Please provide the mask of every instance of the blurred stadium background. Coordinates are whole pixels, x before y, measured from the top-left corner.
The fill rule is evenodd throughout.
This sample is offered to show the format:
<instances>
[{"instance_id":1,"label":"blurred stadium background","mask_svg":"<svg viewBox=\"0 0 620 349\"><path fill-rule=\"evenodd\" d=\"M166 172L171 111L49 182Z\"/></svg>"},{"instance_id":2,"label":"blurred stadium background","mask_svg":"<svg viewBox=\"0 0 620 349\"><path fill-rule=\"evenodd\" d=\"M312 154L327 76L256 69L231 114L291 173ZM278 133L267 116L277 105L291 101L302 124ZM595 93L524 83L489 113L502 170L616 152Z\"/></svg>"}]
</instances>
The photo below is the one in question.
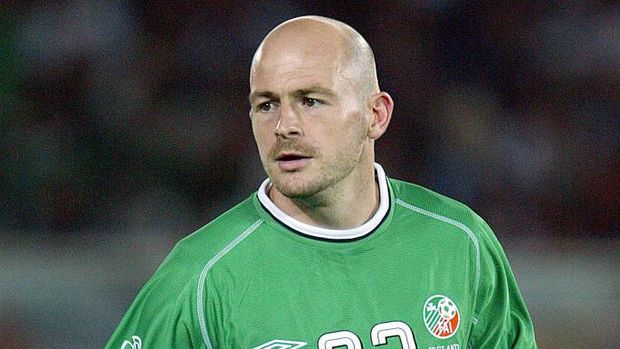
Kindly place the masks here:
<instances>
[{"instance_id":1,"label":"blurred stadium background","mask_svg":"<svg viewBox=\"0 0 620 349\"><path fill-rule=\"evenodd\" d=\"M489 221L506 250L534 320L540 348L617 348L620 344L620 271L620 4L616 1L547 1L493 2L433 0L332 2L224 1L2 1L0 10L0 348L101 348L135 295L176 241L198 228L254 191L263 178L247 115L248 72L253 52L267 31L281 21L301 14L319 14L343 20L359 30L374 48L382 88L393 95L396 105L392 126L378 144L378 159L389 175L418 183L465 202Z\"/></svg>"}]
</instances>

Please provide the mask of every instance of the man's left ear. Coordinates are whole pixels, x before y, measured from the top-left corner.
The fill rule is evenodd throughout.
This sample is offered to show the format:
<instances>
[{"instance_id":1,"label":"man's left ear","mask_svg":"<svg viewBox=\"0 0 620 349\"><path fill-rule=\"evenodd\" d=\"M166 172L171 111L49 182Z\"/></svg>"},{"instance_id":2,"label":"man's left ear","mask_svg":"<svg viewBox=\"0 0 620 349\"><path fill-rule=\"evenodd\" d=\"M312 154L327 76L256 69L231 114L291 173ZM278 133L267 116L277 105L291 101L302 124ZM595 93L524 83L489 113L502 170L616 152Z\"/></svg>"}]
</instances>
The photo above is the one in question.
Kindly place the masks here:
<instances>
[{"instance_id":1,"label":"man's left ear","mask_svg":"<svg viewBox=\"0 0 620 349\"><path fill-rule=\"evenodd\" d=\"M385 132L390 122L394 105L392 98L387 92L380 92L372 95L372 106L373 118L368 131L368 137L375 140L382 136Z\"/></svg>"}]
</instances>

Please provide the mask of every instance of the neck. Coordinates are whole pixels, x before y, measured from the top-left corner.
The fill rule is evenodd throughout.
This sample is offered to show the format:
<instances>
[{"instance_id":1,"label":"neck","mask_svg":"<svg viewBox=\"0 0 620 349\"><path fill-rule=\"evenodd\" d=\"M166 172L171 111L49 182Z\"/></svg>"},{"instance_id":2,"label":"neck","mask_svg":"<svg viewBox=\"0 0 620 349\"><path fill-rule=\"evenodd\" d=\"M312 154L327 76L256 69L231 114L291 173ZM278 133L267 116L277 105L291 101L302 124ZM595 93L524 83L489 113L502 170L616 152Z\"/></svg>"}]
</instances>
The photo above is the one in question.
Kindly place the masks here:
<instances>
[{"instance_id":1,"label":"neck","mask_svg":"<svg viewBox=\"0 0 620 349\"><path fill-rule=\"evenodd\" d=\"M306 198L290 198L285 196L274 187L270 190L269 195L274 204L288 215L304 223L323 228L332 229L350 229L360 226L370 219L376 211L380 202L380 196L378 184L375 178L374 167L372 161L364 170L357 173L353 172L348 175L356 178L346 178L336 185Z\"/></svg>"}]
</instances>

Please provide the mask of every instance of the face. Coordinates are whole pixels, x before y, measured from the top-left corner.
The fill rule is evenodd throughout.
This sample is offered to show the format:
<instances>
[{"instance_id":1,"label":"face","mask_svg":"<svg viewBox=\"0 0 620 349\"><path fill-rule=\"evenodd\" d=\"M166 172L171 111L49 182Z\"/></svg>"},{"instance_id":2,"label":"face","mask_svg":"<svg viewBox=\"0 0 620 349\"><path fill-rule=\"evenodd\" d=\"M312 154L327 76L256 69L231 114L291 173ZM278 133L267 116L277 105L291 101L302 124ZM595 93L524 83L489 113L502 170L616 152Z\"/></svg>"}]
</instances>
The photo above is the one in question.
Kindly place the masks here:
<instances>
[{"instance_id":1,"label":"face","mask_svg":"<svg viewBox=\"0 0 620 349\"><path fill-rule=\"evenodd\" d=\"M290 42L266 44L254 64L251 78L250 113L254 135L263 165L276 190L290 198L306 198L354 179L356 171L361 171L360 166L368 152L368 125L371 111L366 108L352 79L348 78L344 55L333 47L320 43L316 45L296 45Z\"/></svg>"}]
</instances>

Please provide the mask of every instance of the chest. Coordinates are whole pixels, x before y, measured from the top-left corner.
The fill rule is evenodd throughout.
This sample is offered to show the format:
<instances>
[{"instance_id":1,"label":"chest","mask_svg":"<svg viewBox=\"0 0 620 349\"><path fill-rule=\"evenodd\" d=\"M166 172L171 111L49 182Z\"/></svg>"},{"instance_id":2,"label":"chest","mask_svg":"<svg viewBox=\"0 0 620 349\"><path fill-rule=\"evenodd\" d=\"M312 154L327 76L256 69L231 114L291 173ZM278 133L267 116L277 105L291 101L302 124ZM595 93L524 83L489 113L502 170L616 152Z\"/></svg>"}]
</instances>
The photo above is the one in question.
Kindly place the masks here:
<instances>
[{"instance_id":1,"label":"chest","mask_svg":"<svg viewBox=\"0 0 620 349\"><path fill-rule=\"evenodd\" d=\"M473 268L467 249L446 257L441 248L430 245L420 248L405 244L395 245L380 249L337 251L301 248L255 256L244 270L243 277L236 270L237 277L220 286L225 292L212 300L223 313L218 317L223 333L218 334L223 347L284 349L289 348L420 348L447 349L464 348L470 328L474 295Z\"/></svg>"}]
</instances>

